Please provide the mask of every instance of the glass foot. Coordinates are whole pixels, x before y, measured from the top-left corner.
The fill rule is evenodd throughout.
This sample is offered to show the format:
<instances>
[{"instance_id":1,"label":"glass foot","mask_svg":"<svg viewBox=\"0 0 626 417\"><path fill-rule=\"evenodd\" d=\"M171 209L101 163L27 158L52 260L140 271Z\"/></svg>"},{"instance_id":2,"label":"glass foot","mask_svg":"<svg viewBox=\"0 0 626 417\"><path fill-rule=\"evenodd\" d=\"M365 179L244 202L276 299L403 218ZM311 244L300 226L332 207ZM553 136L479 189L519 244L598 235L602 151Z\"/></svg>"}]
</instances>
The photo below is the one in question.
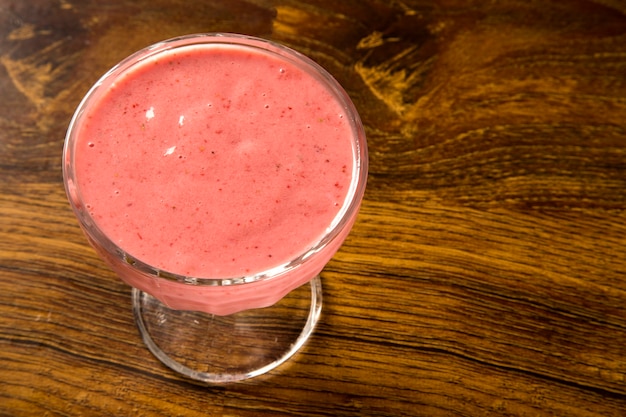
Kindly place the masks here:
<instances>
[{"instance_id":1,"label":"glass foot","mask_svg":"<svg viewBox=\"0 0 626 417\"><path fill-rule=\"evenodd\" d=\"M195 380L215 384L239 381L261 375L277 367L293 355L306 341L312 333L321 313L322 301L321 277L317 276L309 283L294 290L273 306L245 311L226 316L218 316L200 312L170 309L155 298L137 289L132 290L132 299L134 316L143 340L151 352L168 367Z\"/></svg>"}]
</instances>

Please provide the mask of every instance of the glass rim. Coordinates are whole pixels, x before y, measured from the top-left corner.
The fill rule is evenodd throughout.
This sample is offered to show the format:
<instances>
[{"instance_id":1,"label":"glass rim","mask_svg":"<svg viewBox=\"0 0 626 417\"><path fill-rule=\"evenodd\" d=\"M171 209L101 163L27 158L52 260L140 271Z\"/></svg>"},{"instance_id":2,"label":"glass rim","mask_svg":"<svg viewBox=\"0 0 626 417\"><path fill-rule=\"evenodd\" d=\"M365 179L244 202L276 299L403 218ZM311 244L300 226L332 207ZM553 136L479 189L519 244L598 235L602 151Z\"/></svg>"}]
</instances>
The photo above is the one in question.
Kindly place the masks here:
<instances>
[{"instance_id":1,"label":"glass rim","mask_svg":"<svg viewBox=\"0 0 626 417\"><path fill-rule=\"evenodd\" d=\"M222 32L209 32L192 34L167 39L150 45L128 56L112 67L94 83L79 103L72 117L65 136L62 167L65 190L72 209L85 233L107 252L125 262L128 266L151 276L191 285L221 286L242 284L271 279L285 274L303 264L307 259L323 249L334 240L358 212L365 190L368 172L368 153L364 127L354 104L345 90L327 70L307 56L287 46L262 38L246 35ZM73 145L76 141L76 127L92 100L97 99L101 89L105 83L113 81L122 74L152 57L177 49L203 45L229 45L255 49L277 56L295 65L323 84L326 89L345 111L352 130L353 166L350 186L341 208L319 240L315 241L302 252L289 261L252 274L230 277L195 277L176 273L152 266L122 249L103 232L88 211L77 206L76 202L83 204L73 167L74 157Z\"/></svg>"}]
</instances>

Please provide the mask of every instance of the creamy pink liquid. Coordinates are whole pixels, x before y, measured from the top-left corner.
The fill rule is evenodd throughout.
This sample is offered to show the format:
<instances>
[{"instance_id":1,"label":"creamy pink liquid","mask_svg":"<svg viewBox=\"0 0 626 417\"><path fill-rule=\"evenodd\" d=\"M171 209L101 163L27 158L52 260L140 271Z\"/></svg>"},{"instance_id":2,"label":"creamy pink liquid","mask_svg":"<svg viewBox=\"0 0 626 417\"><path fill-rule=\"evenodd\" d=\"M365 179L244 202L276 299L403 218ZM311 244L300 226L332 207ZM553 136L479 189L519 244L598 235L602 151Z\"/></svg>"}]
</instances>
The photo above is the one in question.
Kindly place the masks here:
<instances>
[{"instance_id":1,"label":"creamy pink liquid","mask_svg":"<svg viewBox=\"0 0 626 417\"><path fill-rule=\"evenodd\" d=\"M291 63L262 51L223 45L198 45L161 53L132 68L91 104L75 128L77 141L74 151L75 179L83 207L106 236L129 256L162 271L184 276L203 278L233 278L257 274L293 260L319 242L346 203L354 173L354 128L345 109L318 79ZM264 282L232 286L200 287L147 276L114 257L103 254L125 281L158 297L174 308L200 310L221 314L272 304L288 291L314 277L337 249L350 227L319 259L293 273Z\"/></svg>"}]
</instances>

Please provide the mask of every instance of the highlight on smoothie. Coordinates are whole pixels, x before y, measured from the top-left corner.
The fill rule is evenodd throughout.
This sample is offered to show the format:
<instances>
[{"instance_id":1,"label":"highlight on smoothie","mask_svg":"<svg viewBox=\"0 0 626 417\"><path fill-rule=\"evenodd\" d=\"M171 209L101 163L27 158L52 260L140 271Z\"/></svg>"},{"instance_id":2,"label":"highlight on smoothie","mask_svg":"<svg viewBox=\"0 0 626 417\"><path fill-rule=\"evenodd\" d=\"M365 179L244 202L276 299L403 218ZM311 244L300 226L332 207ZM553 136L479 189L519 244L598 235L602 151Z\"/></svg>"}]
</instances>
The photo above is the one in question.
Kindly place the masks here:
<instances>
[{"instance_id":1,"label":"highlight on smoothie","mask_svg":"<svg viewBox=\"0 0 626 417\"><path fill-rule=\"evenodd\" d=\"M206 315L228 316L254 309L268 309L296 289L309 282L318 294L315 309L321 307L321 285L318 275L345 240L355 220L364 192L367 173L367 149L363 125L348 95L327 71L300 53L267 40L240 35L211 33L194 35L168 40L139 51L114 67L96 83L81 102L69 126L64 151L63 171L68 199L90 244L115 272L136 291L135 303L151 303L172 314L181 311Z\"/></svg>"}]
</instances>

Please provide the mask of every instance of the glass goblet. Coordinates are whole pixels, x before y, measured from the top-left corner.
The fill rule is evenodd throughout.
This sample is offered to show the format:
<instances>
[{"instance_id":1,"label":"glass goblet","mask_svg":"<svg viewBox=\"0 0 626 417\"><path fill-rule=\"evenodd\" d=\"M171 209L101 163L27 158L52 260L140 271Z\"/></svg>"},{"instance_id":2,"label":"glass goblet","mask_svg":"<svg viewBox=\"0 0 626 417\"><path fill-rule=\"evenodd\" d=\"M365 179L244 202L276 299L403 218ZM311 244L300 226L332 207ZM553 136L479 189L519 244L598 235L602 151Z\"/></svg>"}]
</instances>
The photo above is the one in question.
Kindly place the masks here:
<instances>
[{"instance_id":1,"label":"glass goblet","mask_svg":"<svg viewBox=\"0 0 626 417\"><path fill-rule=\"evenodd\" d=\"M319 274L345 240L356 218L365 189L368 160L364 129L354 105L337 81L316 62L285 46L258 38L235 34L209 33L190 35L157 43L130 56L108 71L88 92L73 115L65 141L63 161L64 182L69 202L89 243L118 276L132 287L133 313L142 337L150 351L167 366L191 378L210 384L238 381L266 373L292 356L307 341L320 317L323 296Z\"/></svg>"}]
</instances>

